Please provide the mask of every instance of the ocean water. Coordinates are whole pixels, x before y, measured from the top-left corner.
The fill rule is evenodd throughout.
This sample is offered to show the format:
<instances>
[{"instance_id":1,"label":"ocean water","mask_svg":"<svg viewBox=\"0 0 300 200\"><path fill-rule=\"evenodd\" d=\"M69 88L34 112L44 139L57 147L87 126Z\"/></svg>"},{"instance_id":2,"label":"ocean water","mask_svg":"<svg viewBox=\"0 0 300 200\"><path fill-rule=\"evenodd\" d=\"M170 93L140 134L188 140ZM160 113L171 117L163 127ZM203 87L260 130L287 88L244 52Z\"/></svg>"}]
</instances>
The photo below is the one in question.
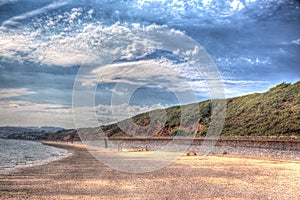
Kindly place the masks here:
<instances>
[{"instance_id":1,"label":"ocean water","mask_svg":"<svg viewBox=\"0 0 300 200\"><path fill-rule=\"evenodd\" d=\"M65 157L70 154L64 150L56 148L49 146L43 145L37 142L20 140L16 140L0 139L0 174L6 174L18 168L25 167L47 163L51 161Z\"/></svg>"}]
</instances>

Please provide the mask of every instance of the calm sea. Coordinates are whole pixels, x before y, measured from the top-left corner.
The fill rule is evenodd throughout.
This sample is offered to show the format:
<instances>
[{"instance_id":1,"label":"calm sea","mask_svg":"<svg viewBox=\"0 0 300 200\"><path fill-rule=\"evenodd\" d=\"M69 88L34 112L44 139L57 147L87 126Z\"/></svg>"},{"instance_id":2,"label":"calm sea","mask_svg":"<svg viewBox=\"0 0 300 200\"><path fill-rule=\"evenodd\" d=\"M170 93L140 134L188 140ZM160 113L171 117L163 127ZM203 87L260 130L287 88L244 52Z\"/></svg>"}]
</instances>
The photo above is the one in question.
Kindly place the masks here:
<instances>
[{"instance_id":1,"label":"calm sea","mask_svg":"<svg viewBox=\"0 0 300 200\"><path fill-rule=\"evenodd\" d=\"M17 168L41 164L49 162L69 155L69 153L64 150L56 148L49 146L43 145L37 142L20 140L14 140L0 139L0 174L7 173Z\"/></svg>"}]
</instances>

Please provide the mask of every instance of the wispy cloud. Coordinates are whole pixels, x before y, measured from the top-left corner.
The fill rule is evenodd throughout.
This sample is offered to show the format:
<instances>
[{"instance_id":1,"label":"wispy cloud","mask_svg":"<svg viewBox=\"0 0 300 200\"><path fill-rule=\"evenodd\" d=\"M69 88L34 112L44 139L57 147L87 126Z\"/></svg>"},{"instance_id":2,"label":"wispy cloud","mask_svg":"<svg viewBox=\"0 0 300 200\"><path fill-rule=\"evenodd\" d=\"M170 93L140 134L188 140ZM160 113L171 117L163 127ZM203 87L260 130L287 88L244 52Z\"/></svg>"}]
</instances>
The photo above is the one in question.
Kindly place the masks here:
<instances>
[{"instance_id":1,"label":"wispy cloud","mask_svg":"<svg viewBox=\"0 0 300 200\"><path fill-rule=\"evenodd\" d=\"M283 45L295 45L299 46L300 44L300 38L298 39L297 39L287 42L282 42Z\"/></svg>"},{"instance_id":2,"label":"wispy cloud","mask_svg":"<svg viewBox=\"0 0 300 200\"><path fill-rule=\"evenodd\" d=\"M34 94L35 92L30 90L26 88L17 88L15 89L0 89L0 100L3 99L8 99L14 97L18 97L23 95L27 95Z\"/></svg>"},{"instance_id":3,"label":"wispy cloud","mask_svg":"<svg viewBox=\"0 0 300 200\"><path fill-rule=\"evenodd\" d=\"M163 59L131 62L113 64L97 68L92 71L91 75L86 76L81 82L84 87L96 87L97 84L106 83L116 84L112 90L111 90L115 95L120 97L129 93L131 88L155 85L159 87L170 89L174 92L191 92L196 94L201 99L218 98L231 97L250 93L254 91L266 91L270 86L270 82L257 80L240 80L232 79L229 77L220 77L220 79L212 80L206 78L209 76L204 76L192 67L186 64L176 64L166 61Z\"/></svg>"},{"instance_id":4,"label":"wispy cloud","mask_svg":"<svg viewBox=\"0 0 300 200\"><path fill-rule=\"evenodd\" d=\"M228 98L236 96L239 96L249 94L254 92L252 91L259 92L264 92L268 89L270 88L271 84L269 81L251 80L233 80L227 79L223 81L226 97Z\"/></svg>"},{"instance_id":5,"label":"wispy cloud","mask_svg":"<svg viewBox=\"0 0 300 200\"><path fill-rule=\"evenodd\" d=\"M72 116L72 110L69 108L62 105L50 104L39 104L27 101L20 101L0 101L0 125L24 126L32 125L35 126L47 125L63 127L71 128L74 127Z\"/></svg>"},{"instance_id":6,"label":"wispy cloud","mask_svg":"<svg viewBox=\"0 0 300 200\"><path fill-rule=\"evenodd\" d=\"M219 65L219 63L225 66L231 66L248 65L256 66L263 65L268 65L272 64L271 59L270 57L266 56L259 56L255 55L257 56L242 56L230 57L226 57L216 58L215 60Z\"/></svg>"},{"instance_id":7,"label":"wispy cloud","mask_svg":"<svg viewBox=\"0 0 300 200\"><path fill-rule=\"evenodd\" d=\"M120 121L134 116L138 114L157 109L165 108L160 104L155 104L150 106L142 105L130 105L126 104L110 105L103 105L101 104L96 106L90 107L73 107L75 123L76 127L93 127Z\"/></svg>"},{"instance_id":8,"label":"wispy cloud","mask_svg":"<svg viewBox=\"0 0 300 200\"><path fill-rule=\"evenodd\" d=\"M11 25L15 25L19 23L18 21L30 18L35 16L49 11L55 9L59 8L65 5L70 1L67 0L62 0L55 2L48 5L44 7L28 12L18 16L15 16L5 21L1 24L1 28L6 28L6 27ZM1 1L0 4L1 6Z\"/></svg>"},{"instance_id":9,"label":"wispy cloud","mask_svg":"<svg viewBox=\"0 0 300 200\"><path fill-rule=\"evenodd\" d=\"M104 83L115 85L111 91L111 92L120 98L123 95L133 95L129 94L139 88L144 87L153 88L153 90L149 90L149 94L156 89L164 88L173 92L178 93L185 93L192 92L191 82L189 82L190 78L189 76L182 73L176 67L172 62L167 62L163 59L155 59L153 60L149 60L129 62L118 63L99 67L93 70L90 75L83 76L83 80L79 80L83 87L95 87Z\"/></svg>"},{"instance_id":10,"label":"wispy cloud","mask_svg":"<svg viewBox=\"0 0 300 200\"><path fill-rule=\"evenodd\" d=\"M17 0L0 0L0 6L2 6L9 3L13 3L19 1Z\"/></svg>"}]
</instances>

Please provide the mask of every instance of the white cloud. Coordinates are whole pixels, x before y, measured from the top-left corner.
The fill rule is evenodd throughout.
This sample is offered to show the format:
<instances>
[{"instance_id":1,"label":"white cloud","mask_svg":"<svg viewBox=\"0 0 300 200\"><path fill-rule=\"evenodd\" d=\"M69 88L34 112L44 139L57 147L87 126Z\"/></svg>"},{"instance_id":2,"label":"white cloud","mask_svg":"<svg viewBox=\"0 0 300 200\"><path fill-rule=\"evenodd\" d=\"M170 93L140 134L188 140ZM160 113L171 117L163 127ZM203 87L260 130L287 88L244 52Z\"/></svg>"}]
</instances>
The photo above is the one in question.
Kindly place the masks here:
<instances>
[{"instance_id":1,"label":"white cloud","mask_svg":"<svg viewBox=\"0 0 300 200\"><path fill-rule=\"evenodd\" d=\"M287 42L283 42L280 44L285 45L298 45L299 47L300 43L300 38L298 39L297 39Z\"/></svg>"},{"instance_id":2,"label":"white cloud","mask_svg":"<svg viewBox=\"0 0 300 200\"><path fill-rule=\"evenodd\" d=\"M216 62L221 63L226 66L231 65L243 65L248 64L255 65L268 64L272 64L271 59L270 57L262 56L259 57L255 56L242 56L240 57L219 58L215 58Z\"/></svg>"},{"instance_id":3,"label":"white cloud","mask_svg":"<svg viewBox=\"0 0 300 200\"><path fill-rule=\"evenodd\" d=\"M165 29L165 26L151 25L146 27L138 26L128 27L117 23L110 26L103 26L100 24L86 24L82 29L75 32L69 31L63 31L57 34L46 37L41 40L39 34L44 30L29 31L21 30L25 32L22 32L18 30L4 31L0 32L0 54L4 57L22 62L29 61L49 65L56 65L66 67L76 65L96 63L102 63L103 54L108 54L115 59L138 59L152 52L159 47L159 43L151 38L153 33L157 30L157 31ZM70 24L74 19L80 15L78 10L73 10L66 19ZM57 23L50 20L52 25L53 24Z\"/></svg>"},{"instance_id":4,"label":"white cloud","mask_svg":"<svg viewBox=\"0 0 300 200\"><path fill-rule=\"evenodd\" d=\"M7 34L1 34L1 31L0 33L0 55L7 58L15 58L21 61L20 56L17 55L17 52L29 52L32 45L30 38L26 36L17 34L11 34L13 35Z\"/></svg>"},{"instance_id":5,"label":"white cloud","mask_svg":"<svg viewBox=\"0 0 300 200\"><path fill-rule=\"evenodd\" d=\"M290 43L297 45L300 45L300 39L296 39L298 40L294 40Z\"/></svg>"},{"instance_id":6,"label":"white cloud","mask_svg":"<svg viewBox=\"0 0 300 200\"><path fill-rule=\"evenodd\" d=\"M242 1L238 0L229 0L225 1L213 0L188 0L190 1L182 0L137 0L136 7L142 9L149 9L154 12L156 11L159 12L163 11L162 15L171 15L170 19L171 18L180 19L182 15L190 15L192 12L194 15L194 19L209 16L209 18L229 17L242 10L250 4L252 4L257 0L246 0ZM275 2L270 1L263 1L259 4L271 4ZM226 19L222 19L224 20L220 20L221 23L226 21Z\"/></svg>"},{"instance_id":7,"label":"white cloud","mask_svg":"<svg viewBox=\"0 0 300 200\"><path fill-rule=\"evenodd\" d=\"M193 50L189 50L184 53L184 55L188 56L192 56L190 55L195 56L199 53L200 50L200 47L196 45ZM178 50L177 50L173 53L178 54Z\"/></svg>"},{"instance_id":8,"label":"white cloud","mask_svg":"<svg viewBox=\"0 0 300 200\"><path fill-rule=\"evenodd\" d=\"M245 7L243 3L241 1L237 0L233 0L230 5L232 6L230 7L234 10L238 10L238 11L243 9Z\"/></svg>"},{"instance_id":9,"label":"white cloud","mask_svg":"<svg viewBox=\"0 0 300 200\"><path fill-rule=\"evenodd\" d=\"M0 99L6 99L14 97L18 97L18 96L34 94L35 92L28 90L30 89L24 88L19 88L15 89L0 89Z\"/></svg>"},{"instance_id":10,"label":"white cloud","mask_svg":"<svg viewBox=\"0 0 300 200\"><path fill-rule=\"evenodd\" d=\"M88 12L89 19L90 18L94 17L92 16L94 12L93 8L92 10L91 8Z\"/></svg>"},{"instance_id":11,"label":"white cloud","mask_svg":"<svg viewBox=\"0 0 300 200\"><path fill-rule=\"evenodd\" d=\"M202 0L202 3L205 5L207 5L211 3L213 1L211 0Z\"/></svg>"}]
</instances>

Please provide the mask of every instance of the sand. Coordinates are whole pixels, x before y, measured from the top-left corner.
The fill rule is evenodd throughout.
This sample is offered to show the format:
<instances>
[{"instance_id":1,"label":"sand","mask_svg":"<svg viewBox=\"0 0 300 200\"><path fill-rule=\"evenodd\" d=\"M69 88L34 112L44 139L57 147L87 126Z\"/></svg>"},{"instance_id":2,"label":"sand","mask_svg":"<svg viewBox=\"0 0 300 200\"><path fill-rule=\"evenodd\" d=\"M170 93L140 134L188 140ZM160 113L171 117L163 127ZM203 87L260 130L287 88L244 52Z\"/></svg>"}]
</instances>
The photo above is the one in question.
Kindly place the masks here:
<instances>
[{"instance_id":1,"label":"sand","mask_svg":"<svg viewBox=\"0 0 300 200\"><path fill-rule=\"evenodd\" d=\"M21 169L8 175L0 175L0 199L281 199L300 199L300 161L294 161L274 160L242 157L233 157L228 155L218 156L208 156L202 159L198 156L182 156L177 160L165 168L152 172L136 174L119 171L111 168L98 161L80 144L68 144L52 143L51 145L65 149L73 153L72 155L66 158L43 165ZM142 155L148 152L138 152Z\"/></svg>"}]
</instances>

